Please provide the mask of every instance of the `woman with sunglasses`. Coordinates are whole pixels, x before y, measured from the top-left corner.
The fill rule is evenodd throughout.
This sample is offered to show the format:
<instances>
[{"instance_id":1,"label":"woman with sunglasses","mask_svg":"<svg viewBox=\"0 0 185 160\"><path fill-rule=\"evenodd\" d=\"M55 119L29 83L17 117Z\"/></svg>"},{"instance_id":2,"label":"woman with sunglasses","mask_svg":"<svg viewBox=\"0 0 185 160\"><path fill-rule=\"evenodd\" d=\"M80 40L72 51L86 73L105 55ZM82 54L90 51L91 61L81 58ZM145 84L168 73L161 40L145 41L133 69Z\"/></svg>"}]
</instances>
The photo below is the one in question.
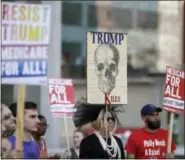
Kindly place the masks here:
<instances>
[{"instance_id":1,"label":"woman with sunglasses","mask_svg":"<svg viewBox=\"0 0 185 160\"><path fill-rule=\"evenodd\" d=\"M121 139L114 135L114 132L117 127L118 121L117 114L116 116L115 109L118 109L118 107L109 106L107 112L106 109L106 105L98 105L90 104L83 102L78 102L75 106L77 110L76 111L74 117L74 123L76 127L81 127L86 124L90 122L92 126L96 131L92 134L83 139L80 145L80 151L79 158L82 159L125 159L124 151L123 146Z\"/></svg>"}]
</instances>

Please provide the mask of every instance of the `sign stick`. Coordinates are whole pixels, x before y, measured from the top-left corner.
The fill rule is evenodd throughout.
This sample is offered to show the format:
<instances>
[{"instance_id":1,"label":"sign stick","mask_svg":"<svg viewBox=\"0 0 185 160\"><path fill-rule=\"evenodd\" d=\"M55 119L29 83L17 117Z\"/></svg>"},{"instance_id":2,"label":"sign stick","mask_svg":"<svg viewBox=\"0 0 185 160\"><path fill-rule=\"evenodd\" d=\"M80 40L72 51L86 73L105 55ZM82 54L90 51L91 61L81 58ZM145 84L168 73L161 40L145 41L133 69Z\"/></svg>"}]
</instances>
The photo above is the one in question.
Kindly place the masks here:
<instances>
[{"instance_id":1,"label":"sign stick","mask_svg":"<svg viewBox=\"0 0 185 160\"><path fill-rule=\"evenodd\" d=\"M105 124L106 135L106 149L108 146L108 124L107 120L108 116L108 106L106 98L107 98L107 94L105 92L105 98L106 110L105 115L104 119L105 117L104 122L106 125Z\"/></svg>"},{"instance_id":2,"label":"sign stick","mask_svg":"<svg viewBox=\"0 0 185 160\"><path fill-rule=\"evenodd\" d=\"M167 149L167 153L171 153L171 147L172 139L173 127L174 117L174 113L170 112L170 118L169 122L168 135L168 142Z\"/></svg>"},{"instance_id":3,"label":"sign stick","mask_svg":"<svg viewBox=\"0 0 185 160\"><path fill-rule=\"evenodd\" d=\"M106 145L109 145L108 144L108 124L107 120L108 116L108 105L106 105L106 114L105 118L106 122ZM108 146L106 146L106 147L107 147Z\"/></svg>"},{"instance_id":4,"label":"sign stick","mask_svg":"<svg viewBox=\"0 0 185 160\"><path fill-rule=\"evenodd\" d=\"M23 144L22 146L23 138L23 134L24 118L24 111L25 95L25 86L23 85L19 85L18 88L18 101L17 112L16 127L16 150L21 151L23 150Z\"/></svg>"},{"instance_id":5,"label":"sign stick","mask_svg":"<svg viewBox=\"0 0 185 160\"><path fill-rule=\"evenodd\" d=\"M68 132L67 123L66 116L64 116L64 123L66 135L67 147L68 151L70 151L69 141Z\"/></svg>"}]
</instances>

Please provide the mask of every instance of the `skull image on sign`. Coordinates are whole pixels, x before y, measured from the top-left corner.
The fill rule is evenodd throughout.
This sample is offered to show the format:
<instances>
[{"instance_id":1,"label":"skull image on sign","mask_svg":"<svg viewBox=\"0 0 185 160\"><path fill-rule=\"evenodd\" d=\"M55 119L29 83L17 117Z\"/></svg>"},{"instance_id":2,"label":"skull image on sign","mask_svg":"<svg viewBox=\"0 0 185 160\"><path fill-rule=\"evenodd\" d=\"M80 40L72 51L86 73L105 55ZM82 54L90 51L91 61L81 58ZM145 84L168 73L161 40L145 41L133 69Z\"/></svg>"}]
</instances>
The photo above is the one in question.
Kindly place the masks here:
<instances>
[{"instance_id":1,"label":"skull image on sign","mask_svg":"<svg viewBox=\"0 0 185 160\"><path fill-rule=\"evenodd\" d=\"M94 56L95 71L98 78L98 86L102 93L103 91L104 95L105 93L109 93L115 88L116 78L118 75L118 68L119 60L120 58L118 49L114 46L116 45L108 44L101 44L96 48Z\"/></svg>"}]
</instances>

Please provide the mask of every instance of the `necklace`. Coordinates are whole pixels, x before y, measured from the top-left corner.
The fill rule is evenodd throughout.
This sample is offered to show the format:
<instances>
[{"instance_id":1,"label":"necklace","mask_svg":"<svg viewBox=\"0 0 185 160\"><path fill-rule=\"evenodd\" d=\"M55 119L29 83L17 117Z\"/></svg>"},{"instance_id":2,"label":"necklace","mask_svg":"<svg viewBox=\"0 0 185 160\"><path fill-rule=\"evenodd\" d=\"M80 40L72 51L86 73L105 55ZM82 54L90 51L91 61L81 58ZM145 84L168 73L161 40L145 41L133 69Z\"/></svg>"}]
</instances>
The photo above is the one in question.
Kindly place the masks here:
<instances>
[{"instance_id":1,"label":"necklace","mask_svg":"<svg viewBox=\"0 0 185 160\"><path fill-rule=\"evenodd\" d=\"M116 140L115 139L111 134L110 137L111 142L109 146L100 134L99 132L95 132L95 134L98 138L100 142L100 143L105 151L106 151L110 159L112 159L116 157L118 154L118 159L122 158L121 157L121 152Z\"/></svg>"},{"instance_id":2,"label":"necklace","mask_svg":"<svg viewBox=\"0 0 185 160\"><path fill-rule=\"evenodd\" d=\"M115 158L118 152L118 147L117 147L115 139L114 140L113 136L109 137L111 138L111 143L109 146L107 143L107 147L106 150L110 158Z\"/></svg>"}]
</instances>

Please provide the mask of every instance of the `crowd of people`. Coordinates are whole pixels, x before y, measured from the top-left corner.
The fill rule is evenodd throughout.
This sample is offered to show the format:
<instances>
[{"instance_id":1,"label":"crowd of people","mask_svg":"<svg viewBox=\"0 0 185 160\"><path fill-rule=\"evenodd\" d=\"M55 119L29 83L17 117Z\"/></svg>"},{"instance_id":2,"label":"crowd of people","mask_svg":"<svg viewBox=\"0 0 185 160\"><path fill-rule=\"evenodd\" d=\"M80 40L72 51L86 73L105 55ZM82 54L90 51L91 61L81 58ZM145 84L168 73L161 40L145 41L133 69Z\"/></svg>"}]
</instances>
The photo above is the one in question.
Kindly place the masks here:
<instances>
[{"instance_id":1,"label":"crowd of people","mask_svg":"<svg viewBox=\"0 0 185 160\"><path fill-rule=\"evenodd\" d=\"M75 104L76 110L73 120L76 128L73 135L73 147L68 150L66 149L65 154L57 153L49 156L47 152L47 146L44 137L48 127L47 119L42 115L40 115L36 104L32 102L25 102L24 111L23 143L23 151L16 150L16 127L17 107L17 103L14 103L9 106L1 103L1 108L2 114L1 118L2 130L2 149L1 158L11 158L16 159L20 158L29 159L58 159L62 158L73 159L121 159L129 158L134 159L157 159L174 158L174 152L176 148L173 140L171 146L171 153L167 153L167 142L168 132L160 127L160 117L159 115L162 109L151 104L148 104L143 107L140 114L145 126L132 132L128 140L126 145L122 145L122 140L114 134L118 124L120 123L117 115L117 111L121 111L120 107L101 105L88 104L82 99ZM88 123L91 123L91 125L94 129L94 133L88 134L82 127Z\"/></svg>"}]
</instances>

